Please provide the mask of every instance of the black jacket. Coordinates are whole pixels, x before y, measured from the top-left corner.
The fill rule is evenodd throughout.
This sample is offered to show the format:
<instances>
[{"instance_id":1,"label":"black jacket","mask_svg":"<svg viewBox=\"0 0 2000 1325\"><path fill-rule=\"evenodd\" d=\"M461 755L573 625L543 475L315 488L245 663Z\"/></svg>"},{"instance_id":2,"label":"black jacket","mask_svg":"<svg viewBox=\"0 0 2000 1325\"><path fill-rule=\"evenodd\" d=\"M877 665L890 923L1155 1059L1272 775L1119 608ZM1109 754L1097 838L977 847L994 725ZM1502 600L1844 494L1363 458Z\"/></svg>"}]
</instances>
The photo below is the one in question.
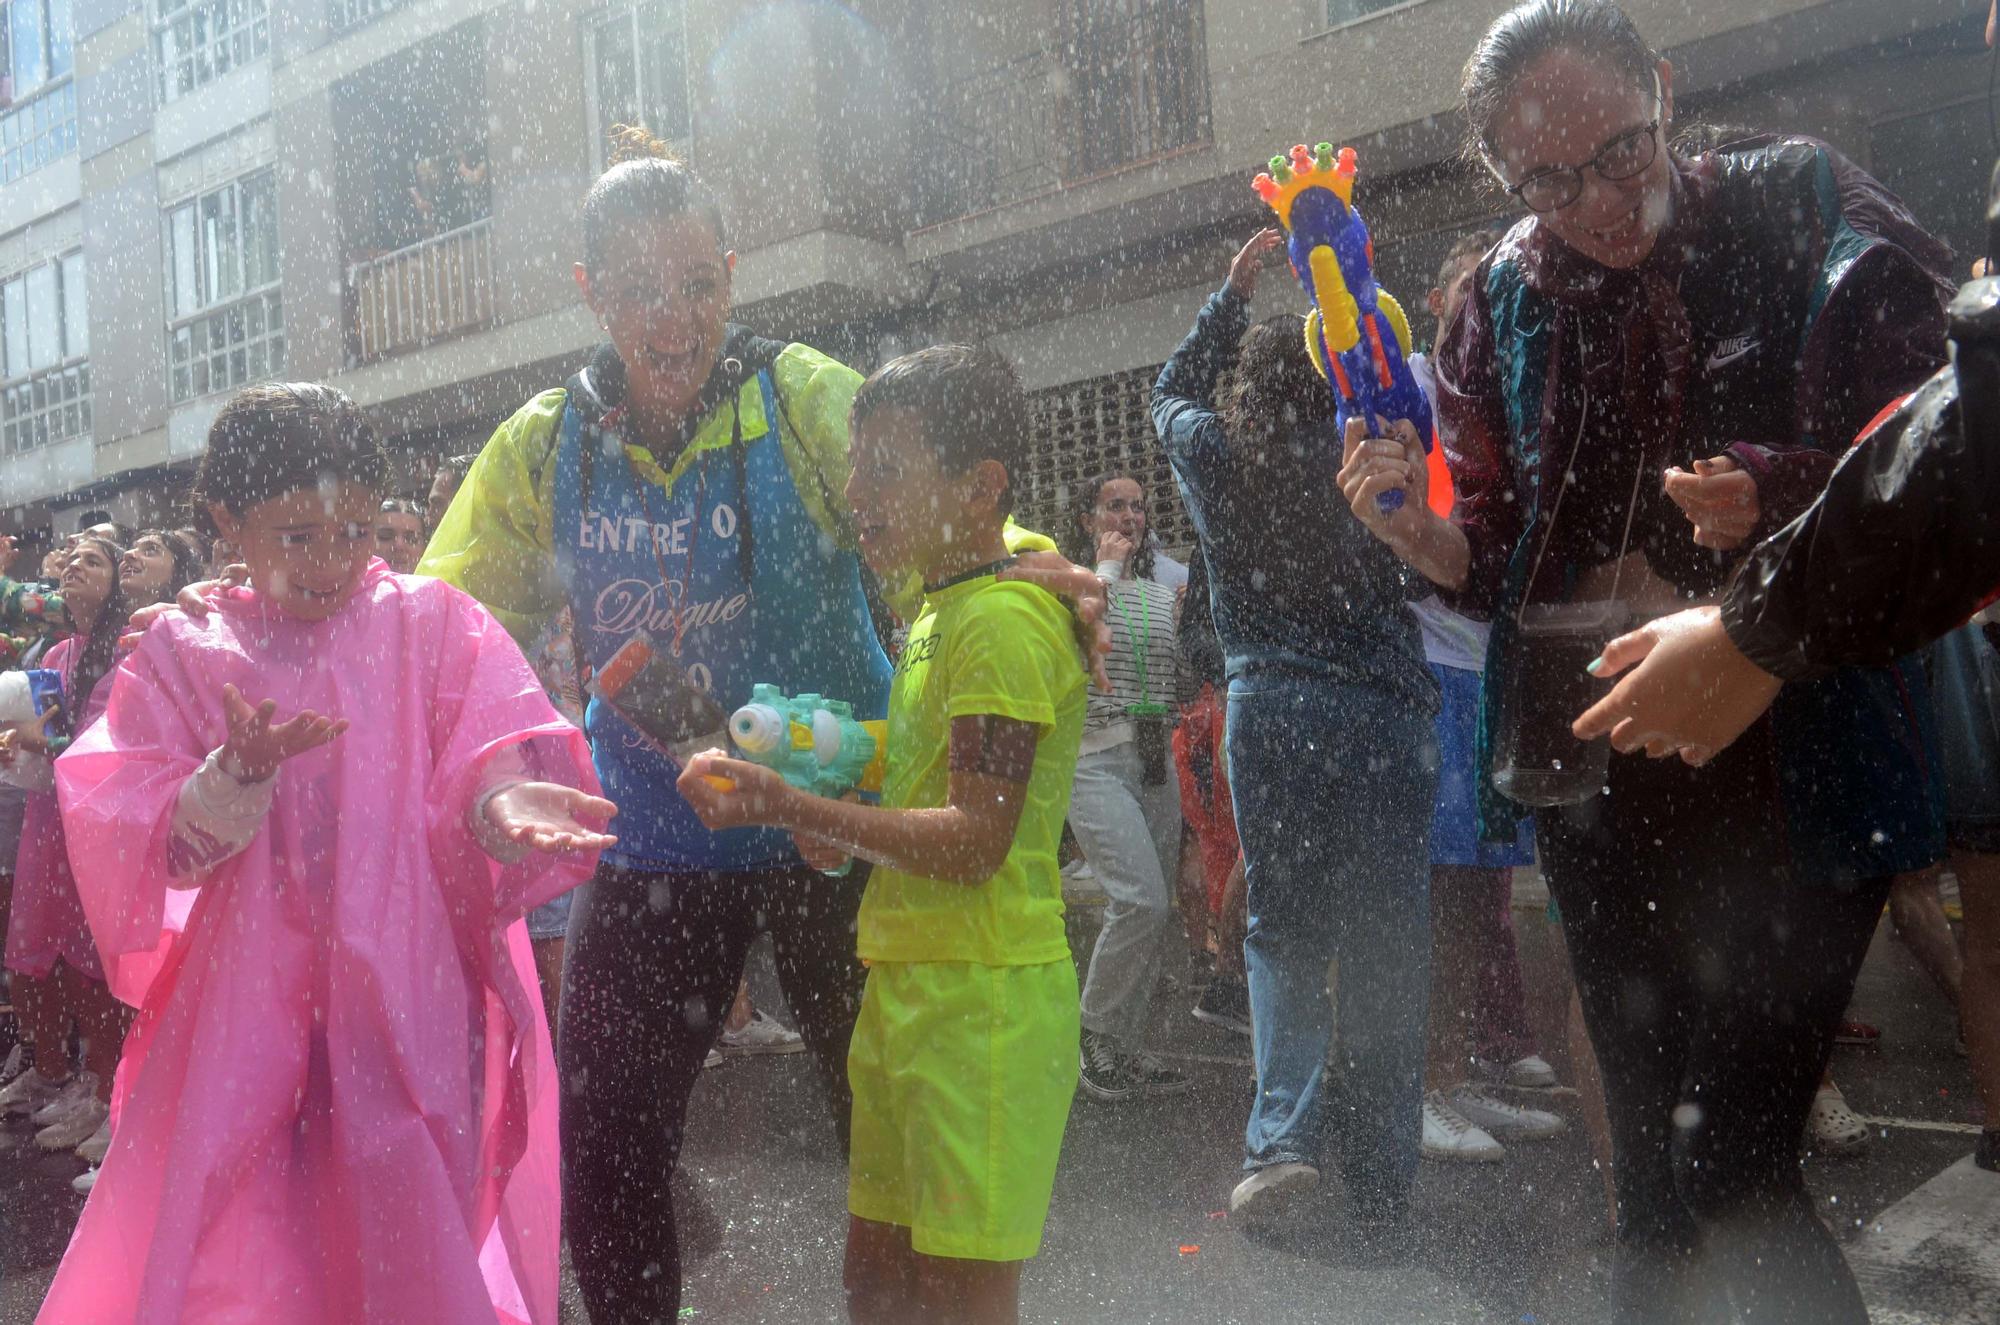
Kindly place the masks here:
<instances>
[{"instance_id":1,"label":"black jacket","mask_svg":"<svg viewBox=\"0 0 2000 1325\"><path fill-rule=\"evenodd\" d=\"M1733 643L1758 666L1790 682L1840 665L1887 663L1956 628L2000 590L2000 279L1989 277L1964 286L1950 308L1953 364L1934 375L1866 436L1837 466L1823 494L1794 521L1755 549L1742 565L1722 604L1722 621Z\"/></svg>"}]
</instances>

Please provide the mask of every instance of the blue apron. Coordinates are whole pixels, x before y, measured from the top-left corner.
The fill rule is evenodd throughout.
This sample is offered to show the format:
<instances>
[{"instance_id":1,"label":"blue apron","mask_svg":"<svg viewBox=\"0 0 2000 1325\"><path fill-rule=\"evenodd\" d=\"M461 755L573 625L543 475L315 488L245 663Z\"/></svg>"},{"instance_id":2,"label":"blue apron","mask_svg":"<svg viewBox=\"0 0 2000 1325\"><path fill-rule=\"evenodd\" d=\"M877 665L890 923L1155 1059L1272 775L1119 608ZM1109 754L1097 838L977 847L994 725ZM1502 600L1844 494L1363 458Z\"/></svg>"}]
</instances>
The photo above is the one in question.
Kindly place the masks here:
<instances>
[{"instance_id":1,"label":"blue apron","mask_svg":"<svg viewBox=\"0 0 2000 1325\"><path fill-rule=\"evenodd\" d=\"M764 420L743 418L741 482L728 445L699 452L670 492L639 478L625 459L621 439L583 418L572 398L562 417L554 484L553 542L581 658L594 673L639 629L662 651L673 646L679 621L678 665L728 712L746 701L758 681L847 700L862 717L885 717L892 669L873 631L855 554L840 549L801 503L773 419L779 418L770 374L758 373ZM674 787L680 766L647 744L610 706L591 698L584 725L604 794L621 808L610 829L620 840L603 858L623 868L650 871L733 870L781 867L798 861L789 833L770 829L706 830ZM588 511L582 505L583 446L594 446ZM742 537L746 518L753 531L754 571L746 584Z\"/></svg>"}]
</instances>

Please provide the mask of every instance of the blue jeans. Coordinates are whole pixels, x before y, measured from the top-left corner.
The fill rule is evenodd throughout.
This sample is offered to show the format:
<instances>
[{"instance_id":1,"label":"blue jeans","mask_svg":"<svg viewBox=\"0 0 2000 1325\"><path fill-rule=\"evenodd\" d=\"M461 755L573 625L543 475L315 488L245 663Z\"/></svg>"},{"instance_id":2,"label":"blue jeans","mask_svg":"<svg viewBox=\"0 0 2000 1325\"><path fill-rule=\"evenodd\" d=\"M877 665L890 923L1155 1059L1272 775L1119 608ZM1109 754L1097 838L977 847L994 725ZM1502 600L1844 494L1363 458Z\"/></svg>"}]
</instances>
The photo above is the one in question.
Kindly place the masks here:
<instances>
[{"instance_id":1,"label":"blue jeans","mask_svg":"<svg viewBox=\"0 0 2000 1325\"><path fill-rule=\"evenodd\" d=\"M1259 1090L1246 1131L1246 1169L1287 1161L1319 1164L1322 1125L1336 1123L1335 1147L1350 1199L1359 1211L1387 1216L1399 1214L1417 1167L1430 968L1427 841L1438 773L1434 721L1369 688L1303 678L1252 676L1231 681L1226 742L1237 826L1245 858L1248 920L1245 948ZM1337 958L1341 1092L1337 1104L1323 1103L1326 1059L1335 1029L1326 987L1329 961Z\"/></svg>"}]
</instances>

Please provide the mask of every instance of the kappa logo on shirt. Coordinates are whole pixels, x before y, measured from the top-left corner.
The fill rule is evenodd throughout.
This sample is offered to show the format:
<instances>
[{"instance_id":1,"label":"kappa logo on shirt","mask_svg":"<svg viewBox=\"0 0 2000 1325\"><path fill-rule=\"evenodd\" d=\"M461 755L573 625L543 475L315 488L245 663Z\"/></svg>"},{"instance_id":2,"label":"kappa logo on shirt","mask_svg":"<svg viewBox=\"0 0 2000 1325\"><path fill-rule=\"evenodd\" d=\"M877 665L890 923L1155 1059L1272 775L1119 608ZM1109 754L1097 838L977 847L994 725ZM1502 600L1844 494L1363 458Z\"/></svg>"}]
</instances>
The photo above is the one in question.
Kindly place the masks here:
<instances>
[{"instance_id":1,"label":"kappa logo on shirt","mask_svg":"<svg viewBox=\"0 0 2000 1325\"><path fill-rule=\"evenodd\" d=\"M894 669L895 674L900 675L915 665L929 662L934 658L942 643L942 635L934 633L919 640L905 648L897 660Z\"/></svg>"},{"instance_id":2,"label":"kappa logo on shirt","mask_svg":"<svg viewBox=\"0 0 2000 1325\"><path fill-rule=\"evenodd\" d=\"M1754 353L1762 344L1754 329L1752 331L1731 336L1719 341L1707 357L1705 364L1706 371L1713 372Z\"/></svg>"}]
</instances>

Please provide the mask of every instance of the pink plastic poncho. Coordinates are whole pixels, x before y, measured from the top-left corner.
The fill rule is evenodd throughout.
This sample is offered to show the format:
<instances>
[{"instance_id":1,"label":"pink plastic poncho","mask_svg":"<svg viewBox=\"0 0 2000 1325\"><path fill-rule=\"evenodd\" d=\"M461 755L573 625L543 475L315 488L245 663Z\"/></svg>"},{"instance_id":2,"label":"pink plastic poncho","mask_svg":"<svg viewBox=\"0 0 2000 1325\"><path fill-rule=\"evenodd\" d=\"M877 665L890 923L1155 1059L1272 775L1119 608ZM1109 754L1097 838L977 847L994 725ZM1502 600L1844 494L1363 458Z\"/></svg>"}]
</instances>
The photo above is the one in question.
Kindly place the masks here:
<instances>
[{"instance_id":1,"label":"pink plastic poncho","mask_svg":"<svg viewBox=\"0 0 2000 1325\"><path fill-rule=\"evenodd\" d=\"M32 791L25 797L20 840L13 866L15 877L7 926L4 964L6 968L38 979L51 975L58 958L95 981L104 977L78 896L65 846L63 824L55 791ZM84 642L72 636L53 645L41 665L61 672L66 697L74 684L75 668ZM81 709L83 727L87 729L101 717L112 686L109 674L102 676Z\"/></svg>"},{"instance_id":2,"label":"pink plastic poncho","mask_svg":"<svg viewBox=\"0 0 2000 1325\"><path fill-rule=\"evenodd\" d=\"M114 993L142 1009L121 1061L115 1142L38 1319L46 1325L200 1322L210 1325L555 1325L559 1211L555 1070L522 915L587 877L595 855L535 856L503 869L477 847L467 817L490 755L516 746L530 777L598 790L582 736L554 713L513 641L474 600L440 581L392 575L376 560L353 598L328 622L300 622L245 591L200 623L172 614L156 623L118 673L106 720L57 761L57 778L81 897ZM288 715L306 707L353 723L335 743L287 761L262 831L188 891L169 878L169 833L179 786L225 738L224 682Z\"/></svg>"}]
</instances>

